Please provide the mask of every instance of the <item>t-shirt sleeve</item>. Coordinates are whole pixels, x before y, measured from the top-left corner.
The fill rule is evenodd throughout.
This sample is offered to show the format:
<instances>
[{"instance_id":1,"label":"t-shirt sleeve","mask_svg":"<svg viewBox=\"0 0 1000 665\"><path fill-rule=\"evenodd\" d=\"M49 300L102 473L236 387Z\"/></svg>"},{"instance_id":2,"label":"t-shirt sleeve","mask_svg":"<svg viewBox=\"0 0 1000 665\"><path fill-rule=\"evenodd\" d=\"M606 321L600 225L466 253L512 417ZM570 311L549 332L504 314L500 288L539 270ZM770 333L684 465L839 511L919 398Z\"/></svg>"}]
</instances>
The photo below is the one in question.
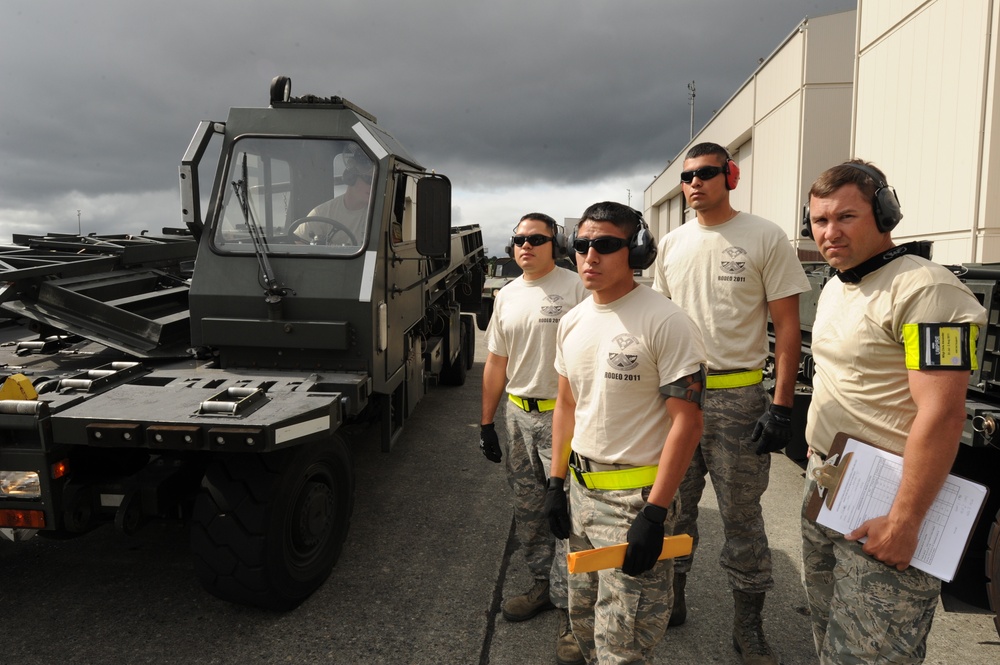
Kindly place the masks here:
<instances>
[{"instance_id":1,"label":"t-shirt sleeve","mask_svg":"<svg viewBox=\"0 0 1000 665\"><path fill-rule=\"evenodd\" d=\"M655 341L660 352L658 358L659 385L662 386L699 371L701 365L707 365L706 355L702 333L687 314L679 309L660 330Z\"/></svg>"}]
</instances>

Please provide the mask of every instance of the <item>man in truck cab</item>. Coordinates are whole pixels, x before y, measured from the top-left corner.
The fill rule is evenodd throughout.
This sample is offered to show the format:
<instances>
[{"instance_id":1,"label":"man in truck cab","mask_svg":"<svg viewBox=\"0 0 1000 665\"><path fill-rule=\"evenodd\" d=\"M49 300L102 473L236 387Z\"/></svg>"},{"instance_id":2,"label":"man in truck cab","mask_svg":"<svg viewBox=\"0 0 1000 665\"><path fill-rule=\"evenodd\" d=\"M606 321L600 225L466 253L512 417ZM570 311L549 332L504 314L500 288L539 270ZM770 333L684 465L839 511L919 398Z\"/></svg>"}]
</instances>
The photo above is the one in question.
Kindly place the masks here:
<instances>
[{"instance_id":1,"label":"man in truck cab","mask_svg":"<svg viewBox=\"0 0 1000 665\"><path fill-rule=\"evenodd\" d=\"M346 154L344 158L344 168L341 178L347 187L344 193L320 204L309 212L308 219L297 227L294 232L296 236L313 245L353 245L360 246L364 242L370 206L375 165L360 149Z\"/></svg>"}]
</instances>

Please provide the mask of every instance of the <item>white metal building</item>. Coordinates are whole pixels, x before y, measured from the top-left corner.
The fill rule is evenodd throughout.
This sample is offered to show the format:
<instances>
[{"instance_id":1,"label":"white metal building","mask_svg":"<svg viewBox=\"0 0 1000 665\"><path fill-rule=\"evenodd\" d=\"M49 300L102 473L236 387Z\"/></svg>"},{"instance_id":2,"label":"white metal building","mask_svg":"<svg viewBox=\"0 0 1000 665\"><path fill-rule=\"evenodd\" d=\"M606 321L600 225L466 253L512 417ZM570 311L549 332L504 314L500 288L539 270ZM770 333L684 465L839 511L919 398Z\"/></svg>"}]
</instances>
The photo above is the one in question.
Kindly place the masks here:
<instances>
[{"instance_id":1,"label":"white metal building","mask_svg":"<svg viewBox=\"0 0 1000 665\"><path fill-rule=\"evenodd\" d=\"M813 242L799 236L801 212L810 184L822 170L854 156L868 159L884 170L898 194L905 218L893 233L896 240L933 239L935 260L942 263L1000 262L1000 134L1000 104L996 98L997 44L992 38L1000 26L999 8L994 0L859 0L857 11L805 19L645 190L645 214L658 238L684 221L685 213L679 178L684 155L691 145L709 140L726 146L742 169L741 183L732 196L733 206L770 219L782 226L803 257L815 258Z\"/></svg>"}]
</instances>

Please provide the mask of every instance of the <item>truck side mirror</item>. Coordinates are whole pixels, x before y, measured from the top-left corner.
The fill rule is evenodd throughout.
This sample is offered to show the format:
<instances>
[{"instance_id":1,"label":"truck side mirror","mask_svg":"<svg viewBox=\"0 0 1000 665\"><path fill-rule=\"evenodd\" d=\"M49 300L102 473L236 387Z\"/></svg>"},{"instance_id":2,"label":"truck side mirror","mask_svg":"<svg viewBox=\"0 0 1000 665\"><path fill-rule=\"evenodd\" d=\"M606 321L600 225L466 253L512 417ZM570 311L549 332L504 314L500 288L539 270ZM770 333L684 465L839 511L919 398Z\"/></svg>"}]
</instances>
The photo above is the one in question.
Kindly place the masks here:
<instances>
[{"instance_id":1,"label":"truck side mirror","mask_svg":"<svg viewBox=\"0 0 1000 665\"><path fill-rule=\"evenodd\" d=\"M417 182L416 213L416 246L418 253L424 256L446 257L450 248L450 240L451 187L450 182L445 176L435 175L422 178Z\"/></svg>"}]
</instances>

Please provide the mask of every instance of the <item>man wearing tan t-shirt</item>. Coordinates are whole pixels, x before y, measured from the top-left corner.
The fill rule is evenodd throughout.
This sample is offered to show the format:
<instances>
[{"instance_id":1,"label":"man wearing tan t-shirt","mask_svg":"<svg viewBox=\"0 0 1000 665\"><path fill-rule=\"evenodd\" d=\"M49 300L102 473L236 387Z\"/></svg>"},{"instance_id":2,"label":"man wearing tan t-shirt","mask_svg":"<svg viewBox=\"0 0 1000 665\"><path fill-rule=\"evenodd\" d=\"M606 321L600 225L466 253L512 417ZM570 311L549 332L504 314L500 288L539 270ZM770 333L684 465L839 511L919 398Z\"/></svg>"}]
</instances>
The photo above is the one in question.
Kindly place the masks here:
<instances>
[{"instance_id":1,"label":"man wearing tan t-shirt","mask_svg":"<svg viewBox=\"0 0 1000 665\"><path fill-rule=\"evenodd\" d=\"M572 271L557 268L555 261L565 250L565 241L554 219L541 213L530 213L521 219L507 249L524 273L499 291L486 335L488 357L484 368L480 446L485 456L493 462L505 461L508 481L513 491L516 532L535 583L527 592L504 601L501 614L509 621L524 621L556 606L561 618L556 650L557 662L563 665L584 662L567 618L566 544L553 538L543 513L547 478L551 457L551 426L558 381L554 367L556 329L563 316L588 295L579 277ZM506 440L502 449L494 425L495 414L506 390L508 397L505 408Z\"/></svg>"},{"instance_id":2,"label":"man wearing tan t-shirt","mask_svg":"<svg viewBox=\"0 0 1000 665\"><path fill-rule=\"evenodd\" d=\"M822 464L838 431L901 454L903 460L900 487L886 515L866 521L848 535L817 525L802 515L803 576L820 663L919 663L925 658L927 637L940 594L940 580L910 566L922 520L941 488L955 458L966 417L965 397L971 370L976 368L975 346L980 326L986 325L986 312L972 293L948 270L916 254L917 242L896 246L889 234L902 217L895 191L888 185L884 174L868 162L854 160L826 170L811 186L808 218L802 230L813 237L823 258L837 271L824 287L817 305L811 348L816 369L806 431L811 453L807 470L806 504L816 485L811 472Z\"/></svg>"},{"instance_id":3,"label":"man wearing tan t-shirt","mask_svg":"<svg viewBox=\"0 0 1000 665\"><path fill-rule=\"evenodd\" d=\"M719 558L734 598L733 645L747 663L779 663L764 636L761 615L765 593L773 587L772 564L760 501L769 479L770 453L782 449L791 437L791 412L800 351L798 296L811 288L785 232L771 221L733 209L729 192L737 186L740 171L724 148L711 142L694 145L686 155L680 182L689 207L697 211L697 220L683 225L662 238L652 287L670 298L689 314L702 331L709 359L704 433L680 489L681 511L676 532L690 534L698 545L698 505L710 473L726 539ZM677 559L674 572L674 605L670 626L683 625L687 614L685 587L695 553ZM775 330L775 383L773 404L762 385L762 369L768 356L767 321L770 314Z\"/></svg>"},{"instance_id":4,"label":"man wearing tan t-shirt","mask_svg":"<svg viewBox=\"0 0 1000 665\"><path fill-rule=\"evenodd\" d=\"M582 215L572 242L581 279L592 294L562 319L557 336L558 395L553 422L552 466L545 509L555 536L569 539L573 552L627 542L623 563L620 568L571 575L569 598L573 630L589 663L646 663L667 628L672 604L672 559L659 560L665 533L671 534L678 510L677 488L701 435L705 353L700 332L687 314L660 294L634 281L633 270L647 269L656 255L656 244L637 211L614 201L592 204ZM566 506L565 485L570 485L571 515Z\"/></svg>"}]
</instances>

